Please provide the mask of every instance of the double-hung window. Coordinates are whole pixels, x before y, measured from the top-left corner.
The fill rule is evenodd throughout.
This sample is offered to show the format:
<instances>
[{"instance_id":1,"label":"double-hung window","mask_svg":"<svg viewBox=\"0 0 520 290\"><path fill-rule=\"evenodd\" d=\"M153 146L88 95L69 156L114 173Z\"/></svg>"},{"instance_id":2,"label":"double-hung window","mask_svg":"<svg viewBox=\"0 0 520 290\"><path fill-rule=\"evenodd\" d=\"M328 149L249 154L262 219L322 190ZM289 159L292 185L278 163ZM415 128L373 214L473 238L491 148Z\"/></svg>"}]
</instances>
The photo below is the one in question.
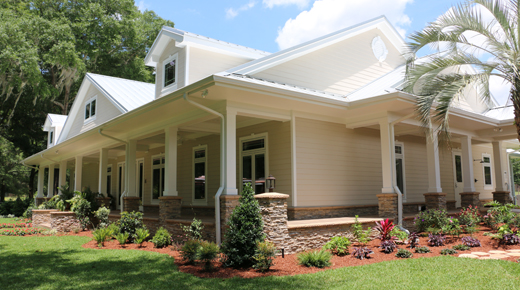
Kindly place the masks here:
<instances>
[{"instance_id":1,"label":"double-hung window","mask_svg":"<svg viewBox=\"0 0 520 290\"><path fill-rule=\"evenodd\" d=\"M484 182L484 189L488 190L492 190L493 188L492 177L491 160L491 156L488 154L483 154L482 157L483 174Z\"/></svg>"},{"instance_id":2,"label":"double-hung window","mask_svg":"<svg viewBox=\"0 0 520 290\"><path fill-rule=\"evenodd\" d=\"M54 145L54 128L53 128L49 131L48 136L48 147L50 147Z\"/></svg>"},{"instance_id":3,"label":"double-hung window","mask_svg":"<svg viewBox=\"0 0 520 290\"><path fill-rule=\"evenodd\" d=\"M87 101L85 104L85 111L84 118L85 122L91 121L95 119L96 115L97 107L97 97L95 96Z\"/></svg>"},{"instance_id":4,"label":"double-hung window","mask_svg":"<svg viewBox=\"0 0 520 290\"><path fill-rule=\"evenodd\" d=\"M199 146L193 148L193 173L192 177L193 183L193 204L206 204L207 182L207 145Z\"/></svg>"},{"instance_id":5,"label":"double-hung window","mask_svg":"<svg viewBox=\"0 0 520 290\"><path fill-rule=\"evenodd\" d=\"M163 196L164 189L165 185L165 158L163 154L158 156L153 156L152 159L152 201L158 202L159 197Z\"/></svg>"}]
</instances>

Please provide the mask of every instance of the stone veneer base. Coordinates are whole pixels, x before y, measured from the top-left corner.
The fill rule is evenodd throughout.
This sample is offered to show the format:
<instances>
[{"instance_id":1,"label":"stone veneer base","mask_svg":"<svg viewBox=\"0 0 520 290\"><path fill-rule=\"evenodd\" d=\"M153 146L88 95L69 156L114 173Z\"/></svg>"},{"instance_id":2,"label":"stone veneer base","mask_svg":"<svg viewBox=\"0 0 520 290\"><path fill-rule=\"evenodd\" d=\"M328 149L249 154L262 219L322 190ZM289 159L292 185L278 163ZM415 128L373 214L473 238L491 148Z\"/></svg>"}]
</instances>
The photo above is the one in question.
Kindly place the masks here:
<instances>
[{"instance_id":1,"label":"stone veneer base","mask_svg":"<svg viewBox=\"0 0 520 290\"><path fill-rule=\"evenodd\" d=\"M478 192L461 192L463 193L459 193L461 197L461 207L463 208L468 207L471 205L473 207L477 206L480 207L481 205L479 197L480 193Z\"/></svg>"},{"instance_id":2,"label":"stone veneer base","mask_svg":"<svg viewBox=\"0 0 520 290\"><path fill-rule=\"evenodd\" d=\"M139 210L140 198L138 197L123 197L123 210L127 212L131 212L133 211L138 212Z\"/></svg>"},{"instance_id":3,"label":"stone veneer base","mask_svg":"<svg viewBox=\"0 0 520 290\"><path fill-rule=\"evenodd\" d=\"M424 194L423 194L425 198L426 208L429 209L442 209L446 210L447 208L446 195L448 194L444 193L426 193Z\"/></svg>"},{"instance_id":4,"label":"stone veneer base","mask_svg":"<svg viewBox=\"0 0 520 290\"><path fill-rule=\"evenodd\" d=\"M182 197L176 196L163 196L159 198L159 218L161 224L165 224L165 221L169 219L177 219L181 217L181 211Z\"/></svg>"},{"instance_id":5,"label":"stone veneer base","mask_svg":"<svg viewBox=\"0 0 520 290\"><path fill-rule=\"evenodd\" d=\"M492 192L494 201L498 201L499 203L504 204L513 203L512 198L511 200L510 192L508 191L494 191L496 192Z\"/></svg>"},{"instance_id":6,"label":"stone veneer base","mask_svg":"<svg viewBox=\"0 0 520 290\"><path fill-rule=\"evenodd\" d=\"M378 211L379 217L390 218L397 218L398 204L398 195L393 193L389 194L379 194L377 195L378 201L378 207L379 207Z\"/></svg>"}]
</instances>

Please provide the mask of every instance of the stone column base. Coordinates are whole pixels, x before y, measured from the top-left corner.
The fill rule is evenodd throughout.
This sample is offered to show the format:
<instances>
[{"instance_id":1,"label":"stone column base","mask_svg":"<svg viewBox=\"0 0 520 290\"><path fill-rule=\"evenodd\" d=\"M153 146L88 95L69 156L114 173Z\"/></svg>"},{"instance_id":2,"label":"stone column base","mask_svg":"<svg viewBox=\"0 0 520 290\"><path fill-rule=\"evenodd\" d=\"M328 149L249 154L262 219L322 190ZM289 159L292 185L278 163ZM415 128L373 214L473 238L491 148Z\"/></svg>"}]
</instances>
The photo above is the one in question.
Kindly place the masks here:
<instances>
[{"instance_id":1,"label":"stone column base","mask_svg":"<svg viewBox=\"0 0 520 290\"><path fill-rule=\"evenodd\" d=\"M288 218L287 213L287 200L290 195L278 193L264 193L255 195L255 198L258 200L264 225L264 232L266 236L266 240L271 241L279 249L283 248L287 250L291 239L289 233L287 223Z\"/></svg>"},{"instance_id":2,"label":"stone column base","mask_svg":"<svg viewBox=\"0 0 520 290\"><path fill-rule=\"evenodd\" d=\"M378 201L378 209L379 217L389 218L393 218L393 219L397 218L398 214L398 195L394 193L389 193L391 194L379 194L377 195Z\"/></svg>"},{"instance_id":3,"label":"stone column base","mask_svg":"<svg viewBox=\"0 0 520 290\"><path fill-rule=\"evenodd\" d=\"M179 219L181 216L181 211L182 197L176 196L163 196L159 198L159 216L160 224L164 226L167 219Z\"/></svg>"},{"instance_id":4,"label":"stone column base","mask_svg":"<svg viewBox=\"0 0 520 290\"><path fill-rule=\"evenodd\" d=\"M499 203L504 204L513 203L512 198L511 200L510 192L508 191L494 191L496 192L492 192L494 201L498 201Z\"/></svg>"},{"instance_id":5,"label":"stone column base","mask_svg":"<svg viewBox=\"0 0 520 290\"><path fill-rule=\"evenodd\" d=\"M444 193L426 193L424 194L423 194L425 198L426 208L429 209L442 209L446 210L447 208L446 195L448 194Z\"/></svg>"},{"instance_id":6,"label":"stone column base","mask_svg":"<svg viewBox=\"0 0 520 290\"><path fill-rule=\"evenodd\" d=\"M240 195L221 195L220 198L220 218L221 236L221 240L224 240L225 234L228 228L227 223L229 220L232 213L235 208L239 203L239 201Z\"/></svg>"},{"instance_id":7,"label":"stone column base","mask_svg":"<svg viewBox=\"0 0 520 290\"><path fill-rule=\"evenodd\" d=\"M138 211L139 211L139 204L140 198L138 197L123 197L123 210L127 212Z\"/></svg>"},{"instance_id":8,"label":"stone column base","mask_svg":"<svg viewBox=\"0 0 520 290\"><path fill-rule=\"evenodd\" d=\"M447 210L456 210L456 200L447 200L446 202L447 206Z\"/></svg>"},{"instance_id":9,"label":"stone column base","mask_svg":"<svg viewBox=\"0 0 520 290\"><path fill-rule=\"evenodd\" d=\"M35 204L37 207L42 204L46 201L46 198L43 197L39 198L41 197L37 197L35 200Z\"/></svg>"},{"instance_id":10,"label":"stone column base","mask_svg":"<svg viewBox=\"0 0 520 290\"><path fill-rule=\"evenodd\" d=\"M479 197L480 193L478 192L461 192L463 193L459 193L461 197L461 207L466 208L464 207L469 207L470 204L472 207L476 207L476 206L480 207L481 206Z\"/></svg>"},{"instance_id":11,"label":"stone column base","mask_svg":"<svg viewBox=\"0 0 520 290\"><path fill-rule=\"evenodd\" d=\"M99 207L105 207L110 208L111 200L111 198L109 197L99 197L97 198L96 199L97 203Z\"/></svg>"}]
</instances>

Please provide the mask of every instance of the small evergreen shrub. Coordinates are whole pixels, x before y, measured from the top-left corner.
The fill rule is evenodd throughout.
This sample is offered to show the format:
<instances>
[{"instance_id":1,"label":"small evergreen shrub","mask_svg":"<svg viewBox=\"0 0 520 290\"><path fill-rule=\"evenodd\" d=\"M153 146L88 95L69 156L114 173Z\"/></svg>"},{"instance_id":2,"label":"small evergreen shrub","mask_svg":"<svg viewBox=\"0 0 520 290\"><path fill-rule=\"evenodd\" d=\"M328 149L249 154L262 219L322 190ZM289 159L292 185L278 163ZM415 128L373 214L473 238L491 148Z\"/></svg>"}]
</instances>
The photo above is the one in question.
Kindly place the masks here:
<instances>
[{"instance_id":1,"label":"small evergreen shrub","mask_svg":"<svg viewBox=\"0 0 520 290\"><path fill-rule=\"evenodd\" d=\"M187 239L202 240L202 231L204 228L203 224L202 226L202 221L195 218L194 218L190 226L186 226L181 224L180 226L182 230L186 236Z\"/></svg>"},{"instance_id":2,"label":"small evergreen shrub","mask_svg":"<svg viewBox=\"0 0 520 290\"><path fill-rule=\"evenodd\" d=\"M169 245L171 241L171 236L167 230L165 228L161 227L156 231L156 233L154 237L153 237L151 241L154 243L155 248L162 248Z\"/></svg>"},{"instance_id":3,"label":"small evergreen shrub","mask_svg":"<svg viewBox=\"0 0 520 290\"><path fill-rule=\"evenodd\" d=\"M261 272L264 272L270 269L273 264L273 260L276 255L277 251L276 247L273 243L268 241L259 242L254 256L253 257L255 261L253 267Z\"/></svg>"},{"instance_id":4,"label":"small evergreen shrub","mask_svg":"<svg viewBox=\"0 0 520 290\"><path fill-rule=\"evenodd\" d=\"M194 264L198 257L197 257L199 250L200 246L201 248L200 241L198 240L189 240L185 242L180 251L180 253L184 261L186 261L190 264Z\"/></svg>"},{"instance_id":5,"label":"small evergreen shrub","mask_svg":"<svg viewBox=\"0 0 520 290\"><path fill-rule=\"evenodd\" d=\"M204 263L204 266L205 270L210 270L212 267L212 262L217 258L220 251L218 245L212 242L205 241L201 241L199 246L198 251L196 254L197 259Z\"/></svg>"},{"instance_id":6,"label":"small evergreen shrub","mask_svg":"<svg viewBox=\"0 0 520 290\"><path fill-rule=\"evenodd\" d=\"M224 265L236 268L241 267L249 267L253 265L254 261L253 257L256 251L258 242L262 242L265 238L263 231L263 222L258 202L254 197L254 192L250 183L246 183L239 201L241 203L234 209L227 224L229 227L226 233L221 249L225 256Z\"/></svg>"},{"instance_id":7,"label":"small evergreen shrub","mask_svg":"<svg viewBox=\"0 0 520 290\"><path fill-rule=\"evenodd\" d=\"M470 247L466 245L462 244L457 244L459 245L456 245L452 247L454 250L461 251L466 251L470 249Z\"/></svg>"},{"instance_id":8,"label":"small evergreen shrub","mask_svg":"<svg viewBox=\"0 0 520 290\"><path fill-rule=\"evenodd\" d=\"M353 249L352 256L361 260L370 258L370 255L374 253L373 252L370 248L364 247L356 248L355 246Z\"/></svg>"},{"instance_id":9,"label":"small evergreen shrub","mask_svg":"<svg viewBox=\"0 0 520 290\"><path fill-rule=\"evenodd\" d=\"M429 253L431 252L429 248L425 246L419 246L421 247L416 247L415 249L415 253Z\"/></svg>"},{"instance_id":10,"label":"small evergreen shrub","mask_svg":"<svg viewBox=\"0 0 520 290\"><path fill-rule=\"evenodd\" d=\"M109 224L109 219L110 209L109 209L105 207L101 207L96 211L94 213L95 217L99 220L99 227L107 227Z\"/></svg>"},{"instance_id":11,"label":"small evergreen shrub","mask_svg":"<svg viewBox=\"0 0 520 290\"><path fill-rule=\"evenodd\" d=\"M110 233L108 229L106 228L99 228L95 230L92 233L94 239L98 244L99 248L103 246L105 241L110 237Z\"/></svg>"},{"instance_id":12,"label":"small evergreen shrub","mask_svg":"<svg viewBox=\"0 0 520 290\"><path fill-rule=\"evenodd\" d=\"M144 227L143 218L143 214L140 212L131 211L133 212L126 212L126 211L121 213L121 217L117 222L119 229L121 233L129 233L129 239L132 243L137 236L136 234L137 230Z\"/></svg>"},{"instance_id":13,"label":"small evergreen shrub","mask_svg":"<svg viewBox=\"0 0 520 290\"><path fill-rule=\"evenodd\" d=\"M323 247L324 250L329 250L332 254L340 256L346 255L350 254L348 248L351 244L348 238L339 236L335 236L337 237L332 237L330 241L326 243Z\"/></svg>"},{"instance_id":14,"label":"small evergreen shrub","mask_svg":"<svg viewBox=\"0 0 520 290\"><path fill-rule=\"evenodd\" d=\"M116 240L118 241L120 245L122 245L126 244L127 241L129 237L129 234L127 233L117 233L115 236Z\"/></svg>"},{"instance_id":15,"label":"small evergreen shrub","mask_svg":"<svg viewBox=\"0 0 520 290\"><path fill-rule=\"evenodd\" d=\"M413 254L409 251L405 249L399 249L396 254L395 256L399 258L409 258L413 256Z\"/></svg>"},{"instance_id":16,"label":"small evergreen shrub","mask_svg":"<svg viewBox=\"0 0 520 290\"><path fill-rule=\"evenodd\" d=\"M396 245L393 241L389 240L383 240L380 245L379 248L382 249L383 252L387 254L391 253L395 250L397 246Z\"/></svg>"},{"instance_id":17,"label":"small evergreen shrub","mask_svg":"<svg viewBox=\"0 0 520 290\"><path fill-rule=\"evenodd\" d=\"M309 267L314 267L321 268L328 267L331 265L330 260L332 258L332 254L327 251L323 250L319 250L315 251L307 252L299 254L297 258L298 258L299 264L302 265Z\"/></svg>"},{"instance_id":18,"label":"small evergreen shrub","mask_svg":"<svg viewBox=\"0 0 520 290\"><path fill-rule=\"evenodd\" d=\"M476 238L467 236L461 239L461 242L465 245L469 246L470 247L480 247L481 245L480 241Z\"/></svg>"},{"instance_id":19,"label":"small evergreen shrub","mask_svg":"<svg viewBox=\"0 0 520 290\"><path fill-rule=\"evenodd\" d=\"M456 250L452 249L444 249L440 251L441 255L454 255L458 253Z\"/></svg>"},{"instance_id":20,"label":"small evergreen shrub","mask_svg":"<svg viewBox=\"0 0 520 290\"><path fill-rule=\"evenodd\" d=\"M136 236L134 240L135 243L139 245L139 248L142 244L146 239L149 235L149 230L143 227L136 230Z\"/></svg>"}]
</instances>

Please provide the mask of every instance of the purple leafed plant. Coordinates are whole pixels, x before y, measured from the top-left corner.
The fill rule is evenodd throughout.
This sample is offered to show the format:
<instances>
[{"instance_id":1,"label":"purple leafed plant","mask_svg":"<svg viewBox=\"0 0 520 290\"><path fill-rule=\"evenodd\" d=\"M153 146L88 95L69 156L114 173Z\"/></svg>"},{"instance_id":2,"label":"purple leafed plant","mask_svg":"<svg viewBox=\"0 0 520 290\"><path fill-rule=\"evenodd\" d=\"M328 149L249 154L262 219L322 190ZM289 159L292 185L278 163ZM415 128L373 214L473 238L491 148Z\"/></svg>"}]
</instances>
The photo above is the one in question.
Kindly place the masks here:
<instances>
[{"instance_id":1,"label":"purple leafed plant","mask_svg":"<svg viewBox=\"0 0 520 290\"><path fill-rule=\"evenodd\" d=\"M413 249L419 246L419 235L415 232L411 232L409 236L409 247Z\"/></svg>"},{"instance_id":2,"label":"purple leafed plant","mask_svg":"<svg viewBox=\"0 0 520 290\"><path fill-rule=\"evenodd\" d=\"M429 234L429 238L428 242L430 246L435 247L444 246L446 238L444 235L440 234L435 234L437 235L431 234Z\"/></svg>"},{"instance_id":3,"label":"purple leafed plant","mask_svg":"<svg viewBox=\"0 0 520 290\"><path fill-rule=\"evenodd\" d=\"M356 248L355 246L352 253L352 256L361 260L370 258L369 254L373 254L373 251L370 249L366 247Z\"/></svg>"},{"instance_id":4,"label":"purple leafed plant","mask_svg":"<svg viewBox=\"0 0 520 290\"><path fill-rule=\"evenodd\" d=\"M376 222L376 226L375 228L379 231L380 235L380 239L383 241L388 240L392 239L391 238L390 232L394 229L394 225L393 222L388 219L384 220L380 221L382 222Z\"/></svg>"},{"instance_id":5,"label":"purple leafed plant","mask_svg":"<svg viewBox=\"0 0 520 290\"><path fill-rule=\"evenodd\" d=\"M391 240L384 240L386 241L382 241L379 247L380 248L381 248L383 252L388 254L393 252L396 248L396 244Z\"/></svg>"},{"instance_id":6,"label":"purple leafed plant","mask_svg":"<svg viewBox=\"0 0 520 290\"><path fill-rule=\"evenodd\" d=\"M520 243L520 239L517 235L510 233L506 234L504 234L502 239L501 242L506 245L515 245Z\"/></svg>"},{"instance_id":7,"label":"purple leafed plant","mask_svg":"<svg viewBox=\"0 0 520 290\"><path fill-rule=\"evenodd\" d=\"M468 236L461 238L462 245L463 244L470 247L480 247L481 245L480 241L476 238Z\"/></svg>"}]
</instances>

